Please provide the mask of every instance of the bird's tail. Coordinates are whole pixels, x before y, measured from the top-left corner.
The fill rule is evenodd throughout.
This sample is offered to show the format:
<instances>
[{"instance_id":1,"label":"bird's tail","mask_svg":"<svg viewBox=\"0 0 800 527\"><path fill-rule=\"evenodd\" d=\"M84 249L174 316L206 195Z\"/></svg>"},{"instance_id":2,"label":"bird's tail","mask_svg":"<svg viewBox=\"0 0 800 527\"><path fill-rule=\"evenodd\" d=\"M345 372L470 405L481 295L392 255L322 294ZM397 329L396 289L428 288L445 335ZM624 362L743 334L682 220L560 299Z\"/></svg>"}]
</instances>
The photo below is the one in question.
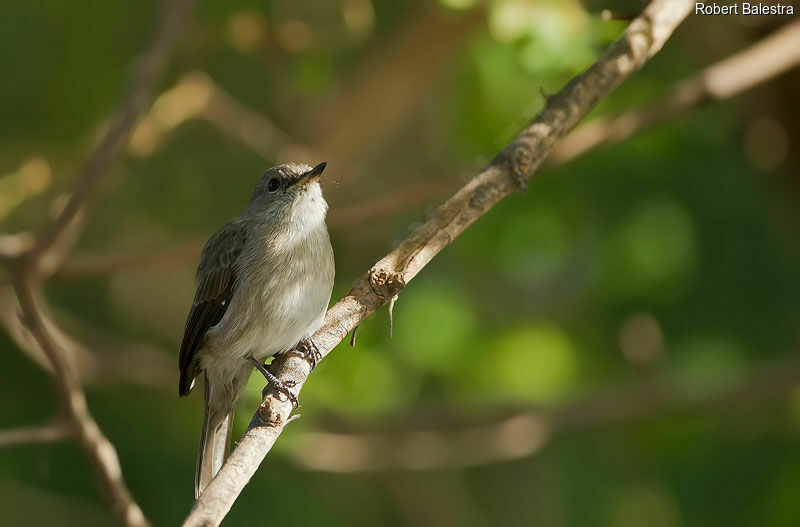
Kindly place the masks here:
<instances>
[{"instance_id":1,"label":"bird's tail","mask_svg":"<svg viewBox=\"0 0 800 527\"><path fill-rule=\"evenodd\" d=\"M220 469L228 453L231 436L233 416L232 411L220 420L218 416L212 415L209 404L210 386L208 376L205 376L205 405L203 425L198 454L195 478L195 499L199 497Z\"/></svg>"}]
</instances>

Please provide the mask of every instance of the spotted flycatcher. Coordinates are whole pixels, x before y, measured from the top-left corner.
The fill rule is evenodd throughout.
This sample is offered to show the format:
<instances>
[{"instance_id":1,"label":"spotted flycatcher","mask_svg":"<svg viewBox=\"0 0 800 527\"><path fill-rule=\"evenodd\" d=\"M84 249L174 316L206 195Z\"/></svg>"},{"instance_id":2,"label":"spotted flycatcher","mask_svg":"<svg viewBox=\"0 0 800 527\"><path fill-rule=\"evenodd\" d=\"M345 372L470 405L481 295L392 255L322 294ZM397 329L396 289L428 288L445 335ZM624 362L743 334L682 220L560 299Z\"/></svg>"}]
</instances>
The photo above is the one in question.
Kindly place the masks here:
<instances>
[{"instance_id":1,"label":"spotted flycatcher","mask_svg":"<svg viewBox=\"0 0 800 527\"><path fill-rule=\"evenodd\" d=\"M216 232L205 245L197 272L197 292L188 317L180 350L180 396L188 395L201 371L205 377L205 412L195 476L195 497L199 496L219 470L228 452L234 408L254 366L266 376L269 383L296 403L296 397L287 386L270 374L263 364L268 357L295 349L300 349L315 366L318 353L310 337L321 325L330 299L334 278L334 257L325 221L327 207L318 180L326 165L322 163L313 168L307 165L290 163L270 168L258 181L246 209Z\"/></svg>"}]
</instances>

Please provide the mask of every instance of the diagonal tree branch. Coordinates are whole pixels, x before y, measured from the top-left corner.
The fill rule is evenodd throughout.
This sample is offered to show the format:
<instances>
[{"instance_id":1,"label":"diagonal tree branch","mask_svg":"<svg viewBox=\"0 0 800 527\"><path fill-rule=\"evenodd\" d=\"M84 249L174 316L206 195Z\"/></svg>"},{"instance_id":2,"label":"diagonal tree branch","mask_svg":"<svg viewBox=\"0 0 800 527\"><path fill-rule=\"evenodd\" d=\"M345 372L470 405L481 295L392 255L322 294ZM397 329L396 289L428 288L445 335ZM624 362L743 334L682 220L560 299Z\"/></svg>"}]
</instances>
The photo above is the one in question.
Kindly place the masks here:
<instances>
[{"instance_id":1,"label":"diagonal tree branch","mask_svg":"<svg viewBox=\"0 0 800 527\"><path fill-rule=\"evenodd\" d=\"M621 39L610 46L588 70L574 78L557 94L549 99L546 107L532 123L479 174L440 207L404 241L358 281L348 294L327 312L323 326L312 336L324 358L362 320L391 299L440 251L465 229L504 197L525 186L550 151L599 101L655 54L690 11L692 3L686 0L655 0L628 27ZM278 397L274 391L270 391L255 414L246 433L216 477L197 501L185 521L186 526L219 525L290 419L291 403ZM299 391L311 371L308 362L286 353L273 363L273 370L283 381L295 381Z\"/></svg>"}]
</instances>

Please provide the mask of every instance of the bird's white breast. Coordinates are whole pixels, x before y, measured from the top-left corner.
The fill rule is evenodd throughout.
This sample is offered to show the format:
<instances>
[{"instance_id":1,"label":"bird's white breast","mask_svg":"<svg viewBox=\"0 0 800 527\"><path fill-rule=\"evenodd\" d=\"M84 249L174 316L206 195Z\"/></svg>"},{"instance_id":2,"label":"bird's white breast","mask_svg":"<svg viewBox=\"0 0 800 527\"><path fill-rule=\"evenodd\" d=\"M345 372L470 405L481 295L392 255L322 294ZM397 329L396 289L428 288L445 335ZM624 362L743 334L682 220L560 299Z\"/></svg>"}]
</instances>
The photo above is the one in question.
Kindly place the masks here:
<instances>
[{"instance_id":1,"label":"bird's white breast","mask_svg":"<svg viewBox=\"0 0 800 527\"><path fill-rule=\"evenodd\" d=\"M333 253L324 220L327 207L316 183L309 188L306 198L300 200L285 222L278 225L265 225L246 240L246 246L237 262L235 291L231 304L220 323L209 331L206 346L209 352L204 359L206 365L238 367L247 356L251 355L260 360L290 349L301 340L311 335L321 324L330 299L334 276Z\"/></svg>"}]
</instances>

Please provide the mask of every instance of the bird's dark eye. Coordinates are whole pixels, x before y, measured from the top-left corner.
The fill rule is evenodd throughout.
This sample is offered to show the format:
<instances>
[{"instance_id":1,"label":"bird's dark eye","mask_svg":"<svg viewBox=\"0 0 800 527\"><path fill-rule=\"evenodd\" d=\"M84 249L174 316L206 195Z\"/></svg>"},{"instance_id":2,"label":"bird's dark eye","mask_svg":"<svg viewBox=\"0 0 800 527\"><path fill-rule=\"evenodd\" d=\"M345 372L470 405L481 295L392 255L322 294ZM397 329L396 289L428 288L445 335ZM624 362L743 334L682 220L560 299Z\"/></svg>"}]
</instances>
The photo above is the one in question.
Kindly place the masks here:
<instances>
[{"instance_id":1,"label":"bird's dark eye","mask_svg":"<svg viewBox=\"0 0 800 527\"><path fill-rule=\"evenodd\" d=\"M268 181L268 191L273 192L277 190L280 186L280 182L278 178L273 178Z\"/></svg>"}]
</instances>

